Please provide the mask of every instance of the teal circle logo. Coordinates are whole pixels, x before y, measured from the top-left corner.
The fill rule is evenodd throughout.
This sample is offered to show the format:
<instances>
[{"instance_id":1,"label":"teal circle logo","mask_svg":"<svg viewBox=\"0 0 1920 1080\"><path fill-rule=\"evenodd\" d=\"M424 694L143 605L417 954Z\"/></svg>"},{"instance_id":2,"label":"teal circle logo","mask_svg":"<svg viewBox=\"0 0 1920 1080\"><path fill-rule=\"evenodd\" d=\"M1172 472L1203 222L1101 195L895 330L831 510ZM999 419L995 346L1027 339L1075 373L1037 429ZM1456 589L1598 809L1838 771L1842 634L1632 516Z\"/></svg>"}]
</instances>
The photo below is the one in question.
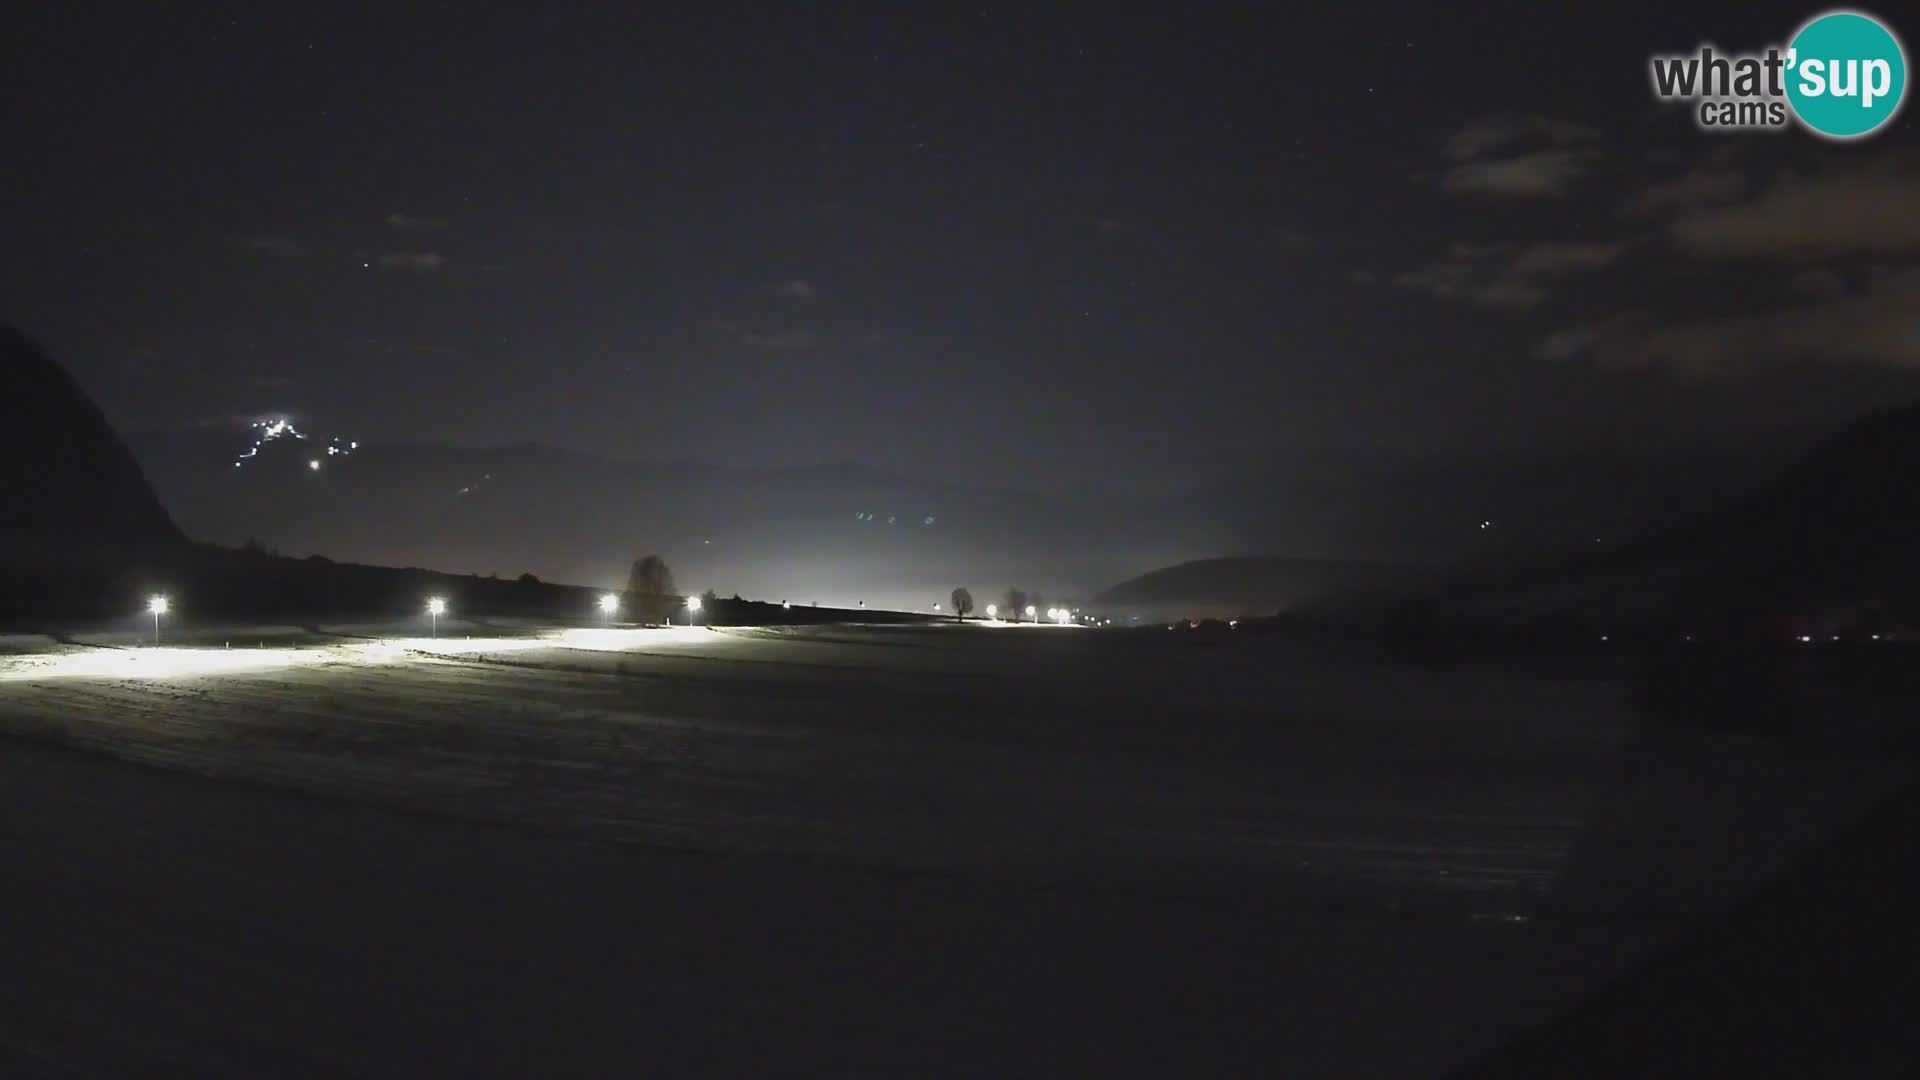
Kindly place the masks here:
<instances>
[{"instance_id":1,"label":"teal circle logo","mask_svg":"<svg viewBox=\"0 0 1920 1080\"><path fill-rule=\"evenodd\" d=\"M1885 125L1898 112L1904 97L1906 69L1904 52L1898 38L1876 18L1854 11L1832 11L1810 20L1790 42L1786 91L1789 102L1802 124L1815 133L1834 139L1851 139L1866 135Z\"/></svg>"}]
</instances>

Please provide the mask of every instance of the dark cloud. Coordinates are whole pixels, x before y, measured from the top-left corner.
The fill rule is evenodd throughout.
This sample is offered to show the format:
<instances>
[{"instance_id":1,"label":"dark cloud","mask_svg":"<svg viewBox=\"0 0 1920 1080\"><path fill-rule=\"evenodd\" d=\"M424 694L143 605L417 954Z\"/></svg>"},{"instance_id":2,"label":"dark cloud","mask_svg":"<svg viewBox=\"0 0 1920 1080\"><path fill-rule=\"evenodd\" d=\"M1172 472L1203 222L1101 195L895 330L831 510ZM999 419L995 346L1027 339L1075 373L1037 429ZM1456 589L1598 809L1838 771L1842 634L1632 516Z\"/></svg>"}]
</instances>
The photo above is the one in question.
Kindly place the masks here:
<instances>
[{"instance_id":1,"label":"dark cloud","mask_svg":"<svg viewBox=\"0 0 1920 1080\"><path fill-rule=\"evenodd\" d=\"M1599 156L1594 150L1555 149L1538 151L1513 157L1457 164L1446 171L1441 180L1441 188L1447 192L1507 198L1540 198L1564 195Z\"/></svg>"},{"instance_id":2,"label":"dark cloud","mask_svg":"<svg viewBox=\"0 0 1920 1080\"><path fill-rule=\"evenodd\" d=\"M1869 274L1865 290L1815 293L1762 311L1711 318L1659 321L1640 311L1554 333L1539 345L1539 356L1556 361L1586 356L1606 369L1663 368L1681 376L1721 379L1739 377L1797 361L1920 370L1920 267L1882 267Z\"/></svg>"},{"instance_id":3,"label":"dark cloud","mask_svg":"<svg viewBox=\"0 0 1920 1080\"><path fill-rule=\"evenodd\" d=\"M1600 133L1591 127L1538 114L1502 114L1477 119L1450 134L1444 142L1445 155L1453 162L1440 179L1444 191L1507 198L1535 198L1561 195L1601 156L1595 146Z\"/></svg>"},{"instance_id":4,"label":"dark cloud","mask_svg":"<svg viewBox=\"0 0 1920 1080\"><path fill-rule=\"evenodd\" d=\"M421 273L430 273L439 271L447 265L449 260L443 255L433 252L394 252L377 255L375 261L380 268Z\"/></svg>"},{"instance_id":5,"label":"dark cloud","mask_svg":"<svg viewBox=\"0 0 1920 1080\"><path fill-rule=\"evenodd\" d=\"M1563 146L1597 141L1600 134L1596 129L1576 123L1554 119L1538 114L1496 114L1476 119L1449 135L1445 143L1446 155L1456 162L1468 162L1518 142L1537 142Z\"/></svg>"},{"instance_id":6,"label":"dark cloud","mask_svg":"<svg viewBox=\"0 0 1920 1080\"><path fill-rule=\"evenodd\" d=\"M1846 295L1849 291L1846 279L1834 269L1825 266L1807 268L1796 273L1789 283L1790 291L1799 296L1821 299L1834 299Z\"/></svg>"},{"instance_id":7,"label":"dark cloud","mask_svg":"<svg viewBox=\"0 0 1920 1080\"><path fill-rule=\"evenodd\" d=\"M1611 265L1627 248L1621 243L1540 243L1517 250L1497 245L1454 244L1447 259L1398 275L1393 279L1396 286L1444 299L1465 301L1488 307L1515 309L1532 307L1549 298L1550 290L1543 279L1595 271Z\"/></svg>"},{"instance_id":8,"label":"dark cloud","mask_svg":"<svg viewBox=\"0 0 1920 1080\"><path fill-rule=\"evenodd\" d=\"M249 252L262 255L285 258L295 258L304 256L306 252L304 247L291 237L271 234L252 234L233 238L235 245Z\"/></svg>"},{"instance_id":9,"label":"dark cloud","mask_svg":"<svg viewBox=\"0 0 1920 1080\"><path fill-rule=\"evenodd\" d=\"M1722 168L1702 167L1666 180L1651 183L1628 197L1620 206L1621 213L1628 216L1641 216L1676 210L1686 210L1734 201L1745 195L1752 182L1744 172Z\"/></svg>"},{"instance_id":10,"label":"dark cloud","mask_svg":"<svg viewBox=\"0 0 1920 1080\"><path fill-rule=\"evenodd\" d=\"M1513 262L1512 272L1520 276L1551 276L1590 271L1601 269L1615 262L1626 249L1625 243L1544 243L1532 245L1518 253Z\"/></svg>"},{"instance_id":11,"label":"dark cloud","mask_svg":"<svg viewBox=\"0 0 1920 1080\"><path fill-rule=\"evenodd\" d=\"M1488 269L1470 261L1455 260L1437 263L1394 276L1394 285L1444 299L1465 301L1496 308L1524 308L1536 305L1549 295L1546 289L1521 277Z\"/></svg>"},{"instance_id":12,"label":"dark cloud","mask_svg":"<svg viewBox=\"0 0 1920 1080\"><path fill-rule=\"evenodd\" d=\"M770 333L744 332L740 334L738 340L741 345L753 348L781 350L802 350L812 348L816 342L816 334L811 330L803 327Z\"/></svg>"},{"instance_id":13,"label":"dark cloud","mask_svg":"<svg viewBox=\"0 0 1920 1080\"><path fill-rule=\"evenodd\" d=\"M1673 241L1683 250L1699 256L1726 258L1766 258L1801 261L1851 255L1882 256L1920 252L1920 171L1909 158L1836 168L1816 176L1787 175L1754 197L1728 205L1696 209L1677 217L1671 224Z\"/></svg>"}]
</instances>

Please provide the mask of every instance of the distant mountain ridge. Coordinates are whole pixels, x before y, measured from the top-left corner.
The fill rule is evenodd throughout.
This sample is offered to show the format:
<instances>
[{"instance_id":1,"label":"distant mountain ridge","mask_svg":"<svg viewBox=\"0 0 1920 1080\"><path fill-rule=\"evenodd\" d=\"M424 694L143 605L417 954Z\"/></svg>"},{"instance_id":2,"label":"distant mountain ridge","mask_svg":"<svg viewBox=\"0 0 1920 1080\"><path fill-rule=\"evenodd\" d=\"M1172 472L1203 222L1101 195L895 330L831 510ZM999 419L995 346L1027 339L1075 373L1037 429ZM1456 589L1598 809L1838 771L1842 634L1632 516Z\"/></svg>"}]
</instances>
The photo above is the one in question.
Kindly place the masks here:
<instances>
[{"instance_id":1,"label":"distant mountain ridge","mask_svg":"<svg viewBox=\"0 0 1920 1080\"><path fill-rule=\"evenodd\" d=\"M1163 550L1213 546L1181 542L1194 531L1193 515L1140 513L1101 502L917 480L885 468L850 462L742 466L695 460L626 460L531 443L470 447L363 441L345 455L326 455L327 433L267 441L255 457L239 457L252 445L245 427L233 428L140 434L133 441L167 503L194 537L236 546L253 537L270 549L372 564L428 566L611 586L623 581L632 559L651 552L665 557L684 586L808 603L929 608L961 583L988 590L1013 582L1059 594L1092 587L1121 568L1123 556L1101 552L1099 537L1119 534Z\"/></svg>"},{"instance_id":2,"label":"distant mountain ridge","mask_svg":"<svg viewBox=\"0 0 1920 1080\"><path fill-rule=\"evenodd\" d=\"M1414 571L1391 564L1262 556L1238 556L1196 560L1158 569L1110 587L1096 595L1094 603L1113 609L1136 608L1161 614L1233 616L1274 614L1332 594L1378 586L1405 579Z\"/></svg>"}]
</instances>

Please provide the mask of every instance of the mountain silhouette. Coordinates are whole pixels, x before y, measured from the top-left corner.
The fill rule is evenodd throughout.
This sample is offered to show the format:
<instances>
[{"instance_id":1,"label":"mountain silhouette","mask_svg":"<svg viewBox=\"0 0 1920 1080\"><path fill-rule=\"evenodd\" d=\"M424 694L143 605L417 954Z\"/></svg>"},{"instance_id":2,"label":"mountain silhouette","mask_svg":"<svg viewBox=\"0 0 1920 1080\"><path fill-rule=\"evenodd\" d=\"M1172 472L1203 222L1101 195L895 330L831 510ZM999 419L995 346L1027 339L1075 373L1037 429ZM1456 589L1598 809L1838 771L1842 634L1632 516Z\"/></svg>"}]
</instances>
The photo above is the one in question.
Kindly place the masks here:
<instances>
[{"instance_id":1,"label":"mountain silhouette","mask_svg":"<svg viewBox=\"0 0 1920 1080\"><path fill-rule=\"evenodd\" d=\"M1254 556L1240 556L1196 560L1158 569L1113 586L1096 595L1095 603L1117 609L1134 608L1157 614L1233 616L1276 613L1324 596L1386 584L1409 576L1404 568L1364 562Z\"/></svg>"},{"instance_id":2,"label":"mountain silhouette","mask_svg":"<svg viewBox=\"0 0 1920 1080\"><path fill-rule=\"evenodd\" d=\"M1713 633L1775 633L1821 627L1911 626L1920 612L1920 505L1912 498L1914 478L1920 477L1920 403L1862 417L1744 496L1702 512L1692 523L1601 554L1550 565L1463 575L1446 594L1447 606L1461 616L1504 623L1593 622L1616 626L1646 625Z\"/></svg>"},{"instance_id":3,"label":"mountain silhouette","mask_svg":"<svg viewBox=\"0 0 1920 1080\"><path fill-rule=\"evenodd\" d=\"M79 384L34 340L12 325L0 323L0 472L0 490L6 506L0 529L12 546L76 543L86 547L117 547L150 544L178 544L184 538L148 484L135 458Z\"/></svg>"}]
</instances>

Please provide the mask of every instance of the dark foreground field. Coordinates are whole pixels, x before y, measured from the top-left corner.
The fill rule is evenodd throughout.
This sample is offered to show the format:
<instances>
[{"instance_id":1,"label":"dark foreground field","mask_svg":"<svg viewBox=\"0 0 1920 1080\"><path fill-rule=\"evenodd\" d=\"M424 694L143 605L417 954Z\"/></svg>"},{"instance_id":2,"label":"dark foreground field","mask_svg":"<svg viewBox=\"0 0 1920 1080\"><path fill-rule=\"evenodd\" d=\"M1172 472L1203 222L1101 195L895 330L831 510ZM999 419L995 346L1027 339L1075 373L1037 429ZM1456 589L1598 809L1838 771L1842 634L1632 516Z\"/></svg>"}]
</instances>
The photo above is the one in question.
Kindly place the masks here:
<instances>
[{"instance_id":1,"label":"dark foreground field","mask_svg":"<svg viewBox=\"0 0 1920 1080\"><path fill-rule=\"evenodd\" d=\"M413 628L309 624L299 627L203 627L177 650L133 650L131 637L10 638L0 662L1 1073L272 1075L994 1074L1436 1076L1467 1065L1681 943L1898 790L1904 769L1843 754L1810 756L1760 741L1642 733L1622 671L1416 672L1259 640L1206 642L1060 628L914 627L571 632L448 624L439 642L386 638Z\"/></svg>"}]
</instances>

